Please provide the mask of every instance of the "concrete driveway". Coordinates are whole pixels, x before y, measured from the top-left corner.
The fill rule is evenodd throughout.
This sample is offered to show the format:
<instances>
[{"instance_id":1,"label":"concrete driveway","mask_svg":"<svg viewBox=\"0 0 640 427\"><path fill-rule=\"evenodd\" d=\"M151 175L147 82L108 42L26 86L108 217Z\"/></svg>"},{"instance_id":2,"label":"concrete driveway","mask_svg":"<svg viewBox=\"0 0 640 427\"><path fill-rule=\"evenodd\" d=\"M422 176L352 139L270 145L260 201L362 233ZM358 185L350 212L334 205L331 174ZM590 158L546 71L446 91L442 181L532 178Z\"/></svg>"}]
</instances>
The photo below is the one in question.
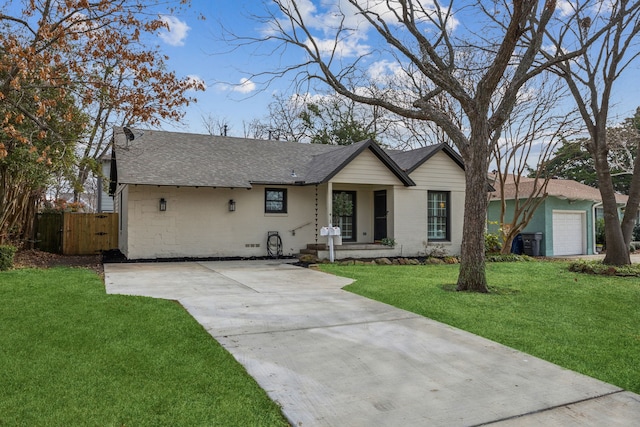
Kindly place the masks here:
<instances>
[{"instance_id":1,"label":"concrete driveway","mask_svg":"<svg viewBox=\"0 0 640 427\"><path fill-rule=\"evenodd\" d=\"M106 292L178 300L198 322L240 362L270 396L282 406L283 412L293 426L467 426L489 424L527 426L626 426L640 424L640 396L617 387L576 373L461 330L341 290L350 280L274 261L155 263L143 264L105 264Z\"/></svg>"}]
</instances>

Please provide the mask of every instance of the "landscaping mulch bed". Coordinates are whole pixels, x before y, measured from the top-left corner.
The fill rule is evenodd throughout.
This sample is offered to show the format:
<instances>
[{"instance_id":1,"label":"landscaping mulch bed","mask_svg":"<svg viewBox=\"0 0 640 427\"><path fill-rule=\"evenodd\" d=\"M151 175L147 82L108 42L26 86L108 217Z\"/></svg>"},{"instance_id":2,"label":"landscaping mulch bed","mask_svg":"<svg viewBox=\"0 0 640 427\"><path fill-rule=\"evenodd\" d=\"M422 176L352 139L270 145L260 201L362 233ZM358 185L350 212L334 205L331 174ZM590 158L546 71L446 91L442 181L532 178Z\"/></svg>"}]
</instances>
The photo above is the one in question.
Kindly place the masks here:
<instances>
[{"instance_id":1,"label":"landscaping mulch bed","mask_svg":"<svg viewBox=\"0 0 640 427\"><path fill-rule=\"evenodd\" d=\"M102 276L103 274L102 255L85 255L81 256L63 255L51 253L31 249L29 250L21 250L17 252L14 258L14 266L17 268L47 268L59 266L82 267L92 269Z\"/></svg>"}]
</instances>

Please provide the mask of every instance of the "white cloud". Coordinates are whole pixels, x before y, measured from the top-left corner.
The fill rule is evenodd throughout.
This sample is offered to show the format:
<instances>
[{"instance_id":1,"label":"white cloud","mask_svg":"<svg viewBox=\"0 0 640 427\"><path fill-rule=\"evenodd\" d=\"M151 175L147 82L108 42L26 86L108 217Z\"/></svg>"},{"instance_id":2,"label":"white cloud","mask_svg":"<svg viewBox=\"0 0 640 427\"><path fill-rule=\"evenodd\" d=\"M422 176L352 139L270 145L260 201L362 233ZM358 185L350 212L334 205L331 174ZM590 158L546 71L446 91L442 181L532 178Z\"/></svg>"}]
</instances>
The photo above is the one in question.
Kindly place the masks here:
<instances>
[{"instance_id":1,"label":"white cloud","mask_svg":"<svg viewBox=\"0 0 640 427\"><path fill-rule=\"evenodd\" d=\"M245 78L241 78L239 83L234 85L224 85L225 90L229 90L230 91L239 93L246 94L253 92L256 88L256 84L249 79Z\"/></svg>"},{"instance_id":2,"label":"white cloud","mask_svg":"<svg viewBox=\"0 0 640 427\"><path fill-rule=\"evenodd\" d=\"M190 28L186 23L173 16L163 15L159 18L169 27L161 29L158 37L166 43L172 46L183 46L188 32Z\"/></svg>"},{"instance_id":3,"label":"white cloud","mask_svg":"<svg viewBox=\"0 0 640 427\"><path fill-rule=\"evenodd\" d=\"M557 1L556 8L560 11L560 15L564 17L573 15L574 14L576 10L576 6L569 1L565 0Z\"/></svg>"},{"instance_id":4,"label":"white cloud","mask_svg":"<svg viewBox=\"0 0 640 427\"><path fill-rule=\"evenodd\" d=\"M402 69L402 66L398 62L387 60L383 60L372 63L368 70L368 72L372 80L378 82L384 81L390 77L399 77L405 74Z\"/></svg>"}]
</instances>

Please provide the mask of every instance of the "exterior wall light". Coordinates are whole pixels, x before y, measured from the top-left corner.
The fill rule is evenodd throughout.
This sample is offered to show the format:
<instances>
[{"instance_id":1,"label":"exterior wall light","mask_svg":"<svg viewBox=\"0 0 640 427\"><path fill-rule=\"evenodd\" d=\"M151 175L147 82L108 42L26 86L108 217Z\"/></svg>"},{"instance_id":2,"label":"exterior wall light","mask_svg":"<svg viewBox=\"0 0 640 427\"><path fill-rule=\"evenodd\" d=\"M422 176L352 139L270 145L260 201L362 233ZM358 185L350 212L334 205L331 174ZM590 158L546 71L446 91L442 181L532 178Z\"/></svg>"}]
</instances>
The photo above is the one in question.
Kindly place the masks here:
<instances>
[{"instance_id":1,"label":"exterior wall light","mask_svg":"<svg viewBox=\"0 0 640 427\"><path fill-rule=\"evenodd\" d=\"M159 201L159 211L163 211L162 212L166 211L167 207L167 203L165 199L163 198L162 197Z\"/></svg>"},{"instance_id":2,"label":"exterior wall light","mask_svg":"<svg viewBox=\"0 0 640 427\"><path fill-rule=\"evenodd\" d=\"M234 212L236 209L236 202L232 199L230 199L228 203L228 209L230 212Z\"/></svg>"}]
</instances>

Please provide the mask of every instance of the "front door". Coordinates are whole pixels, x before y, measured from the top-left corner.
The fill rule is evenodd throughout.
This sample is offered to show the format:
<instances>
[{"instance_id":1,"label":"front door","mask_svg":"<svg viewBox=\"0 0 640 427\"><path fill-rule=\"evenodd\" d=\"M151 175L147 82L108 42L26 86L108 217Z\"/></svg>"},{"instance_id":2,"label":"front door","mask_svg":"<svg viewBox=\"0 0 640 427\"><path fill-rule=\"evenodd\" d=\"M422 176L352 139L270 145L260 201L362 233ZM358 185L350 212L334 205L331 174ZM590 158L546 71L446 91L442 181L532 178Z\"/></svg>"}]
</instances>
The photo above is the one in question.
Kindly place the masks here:
<instances>
[{"instance_id":1,"label":"front door","mask_svg":"<svg viewBox=\"0 0 640 427\"><path fill-rule=\"evenodd\" d=\"M386 190L374 191L374 240L377 241L387 237L387 192Z\"/></svg>"}]
</instances>

